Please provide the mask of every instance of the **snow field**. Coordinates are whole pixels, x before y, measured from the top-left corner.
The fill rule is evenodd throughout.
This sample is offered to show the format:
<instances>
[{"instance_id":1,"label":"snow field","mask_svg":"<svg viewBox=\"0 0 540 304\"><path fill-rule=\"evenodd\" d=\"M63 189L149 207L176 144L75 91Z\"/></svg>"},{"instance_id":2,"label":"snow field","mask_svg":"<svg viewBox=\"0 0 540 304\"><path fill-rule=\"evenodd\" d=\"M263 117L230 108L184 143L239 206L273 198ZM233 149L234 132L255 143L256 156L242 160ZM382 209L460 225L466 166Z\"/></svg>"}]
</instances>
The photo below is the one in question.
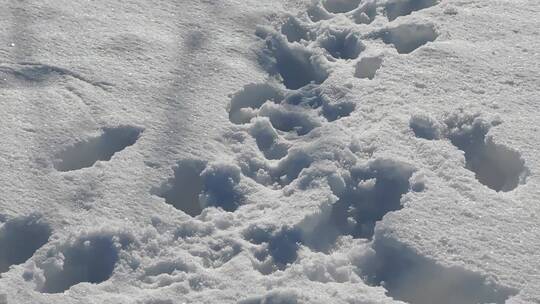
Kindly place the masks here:
<instances>
[{"instance_id":1,"label":"snow field","mask_svg":"<svg viewBox=\"0 0 540 304\"><path fill-rule=\"evenodd\" d=\"M324 303L330 301L354 303L389 303L402 301L413 304L503 303L520 291L500 283L484 273L443 265L401 242L384 223L433 185L412 159L380 149L392 143L385 143L382 134L391 130L370 131L369 125L376 123L376 118L354 121L364 133L351 135L346 130L359 106L352 83L335 80L335 66L350 66L350 76L365 81L374 81L385 68L385 52L380 52L381 46L405 60L418 49L437 40L439 33L436 23L400 18L439 5L437 0L323 0L313 1L301 15L287 15L274 27L260 26L255 33L262 46L257 54L258 64L269 75L265 81L246 84L231 95L226 109L230 126L226 126L221 135L224 145L234 153L229 159L215 156L178 158L170 174L148 191L156 200L186 217L172 224L161 220L159 215L149 215L152 225L143 231L114 227L99 230L79 231L66 238L56 239L46 219L36 214L15 218L0 218L0 273L8 272L11 266L22 265L24 281L36 291L46 296L77 291L114 290L113 284L135 273L127 282L145 293L137 303L174 303L178 300L161 295L164 290L182 295L181 301L204 302L208 295L218 298L223 295L217 291L246 287L222 301L247 304L264 303ZM463 167L473 173L477 182L496 192L511 192L526 184L530 173L520 152L505 144L495 142L489 133L505 124L489 114L456 110L436 117L420 114L410 117L408 129L400 130L419 142L442 147L451 146L456 155L463 154ZM53 161L55 171L68 173L116 161L115 156L136 147L146 134L144 128L128 125L104 128L95 136L60 148ZM106 91L108 83L95 82L63 69L45 65L21 65L16 67L0 67L0 73L13 84L41 86L56 78L73 77ZM336 297L329 296L329 286L341 291ZM249 282L248 287L237 285L244 280ZM20 245L19 239L31 240Z\"/></svg>"}]
</instances>

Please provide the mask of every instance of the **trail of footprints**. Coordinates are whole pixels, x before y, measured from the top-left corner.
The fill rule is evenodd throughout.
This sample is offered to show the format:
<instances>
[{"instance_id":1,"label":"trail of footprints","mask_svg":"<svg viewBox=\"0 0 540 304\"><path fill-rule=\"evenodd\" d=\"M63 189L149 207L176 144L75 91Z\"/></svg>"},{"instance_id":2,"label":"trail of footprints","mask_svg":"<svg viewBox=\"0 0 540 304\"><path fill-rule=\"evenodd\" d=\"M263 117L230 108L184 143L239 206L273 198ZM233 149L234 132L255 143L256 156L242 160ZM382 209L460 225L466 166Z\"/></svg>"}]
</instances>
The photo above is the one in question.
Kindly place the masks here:
<instances>
[{"instance_id":1,"label":"trail of footprints","mask_svg":"<svg viewBox=\"0 0 540 304\"><path fill-rule=\"evenodd\" d=\"M341 173L329 172L325 176L337 200L307 231L302 223L296 226L253 225L244 230L243 237L253 244L254 267L265 275L285 269L297 260L300 246L305 246L314 251L329 253L340 236L372 240L375 224L388 213L402 208L401 198L408 193L423 191L425 185L415 179L416 168L408 163L391 159L375 158L363 163L347 154L320 157L316 152L324 148L315 143L310 148L296 149L295 141L310 135L313 130L348 116L355 110L355 103L348 100L349 87L329 87L323 83L331 74L329 64L343 60L355 65L354 78L374 79L384 60L382 55L361 56L371 41L379 40L394 47L399 54L407 54L438 37L432 24L403 24L363 33L351 28L335 27L327 21L343 15L355 24L369 24L384 15L389 21L438 4L438 0L391 0L382 2L357 0L327 0L313 3L303 17L288 16L279 31L260 29L256 34L267 43L260 56L260 63L271 76L267 82L247 85L232 96L228 110L230 122L241 127L253 139L265 160L239 158L239 165L195 159L180 160L174 170L174 176L152 191L171 205L195 218L206 208L215 206L231 213L241 207L245 199L240 183L242 178L250 178L271 189L280 190L293 182L307 188L314 179L310 175L312 167L319 161L330 161L344 165ZM488 282L481 275L458 269L447 269L401 245L375 238L372 244L375 254L357 273L372 285L383 285L392 297L415 304L440 303L502 303L517 291ZM477 116L458 113L441 120L419 115L411 118L410 127L415 136L427 140L448 140L465 154L467 169L474 172L479 182L496 191L511 191L526 180L526 166L516 151L490 141L486 134L496 123L483 120ZM120 251L128 248L133 241L130 236L101 232L76 236L59 245L38 263L44 277L38 290L45 293L60 293L81 282L100 283L110 278L119 259ZM91 167L98 161L109 161L114 154L134 144L142 134L142 129L129 126L103 129L99 136L73 144L59 152L55 157L54 166L58 171L71 171ZM46 244L52 234L50 226L38 215L0 221L0 273L8 271L11 266L24 263ZM216 257L208 259L206 267L218 267L242 251L241 245L232 241L209 246ZM179 261L166 262L147 268L144 279L151 283L159 274L181 271L192 274L195 266ZM178 238L188 237L199 232L179 227L175 233ZM193 289L200 288L200 278L192 277L189 283ZM28 281L38 274L28 271L24 275ZM27 74L12 73L17 79ZM4 74L11 70L0 69Z\"/></svg>"},{"instance_id":2,"label":"trail of footprints","mask_svg":"<svg viewBox=\"0 0 540 304\"><path fill-rule=\"evenodd\" d=\"M426 43L437 40L437 32L432 24L403 23L363 33L354 28L334 27L329 20L343 15L356 24L370 24L383 13L389 21L438 4L437 0L399 0L382 2L354 0L328 0L314 3L303 17L286 17L279 31L259 29L256 34L266 42L259 62L271 76L267 82L249 84L233 95L228 109L230 122L242 127L254 140L265 161L256 158L239 156L238 167L196 160L181 160L175 170L175 175L156 192L170 204L192 216L200 214L205 207L214 206L231 212L242 206L243 198L238 186L243 175L269 188L279 190L294 182L309 188L311 168L319 161L327 160L345 165L346 170L340 174L329 172L326 178L338 200L307 230L302 223L294 226L254 225L245 229L242 236L253 244L254 267L266 275L286 268L297 261L300 245L315 251L329 253L340 236L371 240L374 235L375 224L388 213L402 208L401 197L412 191L424 191L423 182L415 180L415 166L397 160L376 158L364 163L342 156L320 156L316 150L325 150L316 144L309 148L296 148L296 140L310 135L313 130L350 115L355 109L355 104L347 99L349 88L324 85L331 72L330 64L342 61L355 64L354 78L375 79L384 59L382 55L362 55L372 41L378 40L394 47L398 54L409 54ZM358 267L358 273L368 284L384 286L389 296L415 304L442 303L502 303L518 291L487 281L482 275L459 269L448 269L402 245L381 238L372 243L375 254L366 264ZM410 128L417 137L432 140L448 138L458 149L464 151L468 169L476 173L478 181L496 191L510 191L524 182L525 166L517 152L486 140L486 134L493 125L475 120L475 116L459 113L446 118L444 129L428 118L417 116L411 118Z\"/></svg>"}]
</instances>

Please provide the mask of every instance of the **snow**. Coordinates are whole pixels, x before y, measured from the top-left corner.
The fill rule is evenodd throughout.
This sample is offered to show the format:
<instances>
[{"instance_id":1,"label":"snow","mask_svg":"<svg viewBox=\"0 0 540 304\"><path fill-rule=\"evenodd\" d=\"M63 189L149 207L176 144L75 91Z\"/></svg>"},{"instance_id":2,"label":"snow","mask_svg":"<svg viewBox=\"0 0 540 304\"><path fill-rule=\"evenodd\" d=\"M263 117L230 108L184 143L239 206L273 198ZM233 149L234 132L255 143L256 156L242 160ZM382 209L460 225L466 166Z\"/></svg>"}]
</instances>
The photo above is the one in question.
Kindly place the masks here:
<instances>
[{"instance_id":1,"label":"snow","mask_svg":"<svg viewBox=\"0 0 540 304\"><path fill-rule=\"evenodd\" d=\"M0 158L0 303L129 303L152 304L197 303L409 303L413 304L540 303L538 203L538 115L540 3L528 0L367 0L79 1L49 0L37 2L3 0L0 4Z\"/></svg>"}]
</instances>

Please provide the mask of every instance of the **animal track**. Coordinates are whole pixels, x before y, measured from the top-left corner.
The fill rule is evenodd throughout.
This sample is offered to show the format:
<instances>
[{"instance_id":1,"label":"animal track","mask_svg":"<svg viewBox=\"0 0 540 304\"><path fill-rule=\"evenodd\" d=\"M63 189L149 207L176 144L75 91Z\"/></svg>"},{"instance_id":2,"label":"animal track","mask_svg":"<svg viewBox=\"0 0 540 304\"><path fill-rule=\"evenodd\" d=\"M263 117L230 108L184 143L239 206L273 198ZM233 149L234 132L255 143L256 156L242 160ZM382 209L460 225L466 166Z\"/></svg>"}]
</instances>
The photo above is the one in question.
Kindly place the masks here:
<instances>
[{"instance_id":1,"label":"animal track","mask_svg":"<svg viewBox=\"0 0 540 304\"><path fill-rule=\"evenodd\" d=\"M35 252L46 243L51 235L52 231L48 224L38 215L32 215L25 217L20 217L9 220L0 227L0 273L8 271L10 266L23 263L34 255Z\"/></svg>"},{"instance_id":2,"label":"animal track","mask_svg":"<svg viewBox=\"0 0 540 304\"><path fill-rule=\"evenodd\" d=\"M407 249L395 248L381 236L374 237L376 223L389 213L400 210L402 197L410 193L423 191L424 183L414 179L416 168L404 162L385 158L376 158L360 164L335 152L324 153L295 145L295 140L316 128L351 114L356 104L327 96L327 85L323 84L330 75L332 64L341 64L351 61L355 64L354 77L373 80L383 63L382 55L361 56L369 40L380 39L386 44L393 45L399 54L408 54L439 37L433 24L403 24L389 26L360 35L352 29L333 27L331 20L341 13L340 26L348 19L353 23L370 24L382 10L390 21L413 12L436 5L438 0L392 0L386 1L326 0L313 2L306 14L312 22L289 16L281 27L279 34L270 30L258 30L258 36L266 40L266 48L259 60L271 75L277 75L285 88L272 83L248 85L232 97L228 115L232 123L244 125L267 160L278 160L270 163L246 155L238 158L243 174L273 189L282 188L294 182L301 191L311 185L317 186L320 178L326 179L337 201L330 205L323 205L319 213L295 225L274 226L254 225L243 232L243 237L252 243L253 265L263 274L269 274L277 270L284 270L299 259L298 250L303 246L322 253L332 252L341 236L370 240L374 254L366 263L358 266L358 272L372 285L384 286L389 296L416 304L439 303L502 303L517 291L487 281L485 277L475 273L455 268L446 268ZM411 126L417 136L436 140L443 135L465 152L468 167L475 168L479 179L495 188L506 189L515 183L515 177L503 177L504 181L484 180L494 172L482 172L493 167L478 160L477 154L497 155L490 158L513 165L503 170L512 172L525 167L514 160L501 161L514 158L504 148L487 148L475 142L484 143L488 131L457 119L446 121L448 132L432 128L422 120L412 119ZM328 161L340 168L328 169L321 164Z\"/></svg>"},{"instance_id":3,"label":"animal track","mask_svg":"<svg viewBox=\"0 0 540 304\"><path fill-rule=\"evenodd\" d=\"M477 115L454 114L446 118L442 124L435 121L427 117L419 115L412 117L410 123L411 128L417 137L432 140L444 138L448 138L453 145L464 152L466 161L466 168L474 172L476 177L479 182L496 191L501 191L506 192L514 190L518 185L524 183L528 172L524 162L519 153L503 145L494 143L490 137L487 137L488 132L494 125L485 121Z\"/></svg>"},{"instance_id":4,"label":"animal track","mask_svg":"<svg viewBox=\"0 0 540 304\"><path fill-rule=\"evenodd\" d=\"M240 180L240 170L238 167L226 164L208 164L203 161L192 159L186 159L179 162L177 166L174 170L174 178L169 179L161 188L154 191L156 195L164 198L167 203L193 217L201 214L202 210L208 207L219 207L228 212L233 212L239 207L243 200L243 196L238 187Z\"/></svg>"},{"instance_id":5,"label":"animal track","mask_svg":"<svg viewBox=\"0 0 540 304\"><path fill-rule=\"evenodd\" d=\"M425 257L419 255L407 247L393 240L388 240L383 237L376 239L373 247L376 253L373 257L369 258L365 264L362 275L367 278L368 283L375 286L383 286L387 290L387 294L395 299L416 304L430 304L434 303L447 304L453 304L457 303L464 304L491 303L503 304L510 297L514 295L519 291L489 281L482 275L456 267L450 268L444 267Z\"/></svg>"},{"instance_id":6,"label":"animal track","mask_svg":"<svg viewBox=\"0 0 540 304\"><path fill-rule=\"evenodd\" d=\"M56 159L54 161L54 165L57 170L63 172L77 170L84 168L92 167L98 161L110 161L114 154L121 151L127 147L136 143L143 129L129 126L122 126L124 127L108 128L103 129L101 135L75 144L65 149L56 155Z\"/></svg>"},{"instance_id":7,"label":"animal track","mask_svg":"<svg viewBox=\"0 0 540 304\"><path fill-rule=\"evenodd\" d=\"M44 293L61 293L68 289L72 286L84 282L95 284L103 282L109 279L112 274L119 257L119 251L126 248L131 242L130 238L126 236L117 236L97 233L80 237L62 246L57 253L57 255L46 260L40 267L44 270L45 282L41 290Z\"/></svg>"}]
</instances>

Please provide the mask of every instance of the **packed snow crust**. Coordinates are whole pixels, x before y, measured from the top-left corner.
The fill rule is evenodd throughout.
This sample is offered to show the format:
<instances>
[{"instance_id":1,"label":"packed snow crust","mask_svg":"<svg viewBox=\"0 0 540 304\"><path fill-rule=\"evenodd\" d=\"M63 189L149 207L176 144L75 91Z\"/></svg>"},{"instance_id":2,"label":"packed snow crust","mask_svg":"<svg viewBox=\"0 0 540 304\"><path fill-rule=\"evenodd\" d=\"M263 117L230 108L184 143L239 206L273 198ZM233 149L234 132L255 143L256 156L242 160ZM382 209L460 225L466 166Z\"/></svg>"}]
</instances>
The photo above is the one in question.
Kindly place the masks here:
<instances>
[{"instance_id":1,"label":"packed snow crust","mask_svg":"<svg viewBox=\"0 0 540 304\"><path fill-rule=\"evenodd\" d=\"M540 303L539 152L540 2L529 0L343 0L69 1L61 0L27 1L0 0L0 164L0 303L126 303L149 304L200 303L282 304L303 303L408 303L413 304Z\"/></svg>"}]
</instances>

